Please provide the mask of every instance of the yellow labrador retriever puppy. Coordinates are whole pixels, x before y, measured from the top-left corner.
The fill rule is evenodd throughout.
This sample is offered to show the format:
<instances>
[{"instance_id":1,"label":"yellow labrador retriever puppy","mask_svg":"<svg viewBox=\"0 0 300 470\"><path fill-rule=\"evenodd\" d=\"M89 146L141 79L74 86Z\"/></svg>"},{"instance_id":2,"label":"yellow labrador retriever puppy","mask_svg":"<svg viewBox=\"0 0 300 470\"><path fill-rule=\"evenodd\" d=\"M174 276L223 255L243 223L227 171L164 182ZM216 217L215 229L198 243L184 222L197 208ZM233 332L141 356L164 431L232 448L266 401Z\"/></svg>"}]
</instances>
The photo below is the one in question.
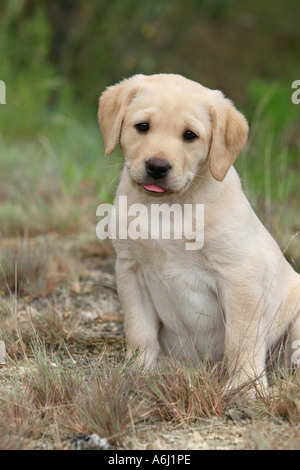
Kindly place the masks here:
<instances>
[{"instance_id":1,"label":"yellow labrador retriever puppy","mask_svg":"<svg viewBox=\"0 0 300 470\"><path fill-rule=\"evenodd\" d=\"M186 249L187 236L182 230L182 237L161 238L120 236L114 241L117 258L116 268L117 286L125 317L125 327L128 355L139 349L141 361L150 367L155 364L161 351L177 356L219 359L226 358L233 387L253 378L261 377L266 381L264 371L267 351L286 331L290 330L290 342L292 346L300 337L300 277L287 262L275 241L257 218L243 192L238 175L232 165L244 146L247 138L248 126L245 118L220 91L208 89L195 82L176 74L158 74L153 76L136 75L108 88L100 97L99 120L104 139L106 156L119 144L126 160L115 200L115 208L118 213L120 196L126 196L128 207L138 203L151 212L151 206L159 204L196 207L200 203L204 208L204 243L200 250Z\"/></svg>"}]
</instances>

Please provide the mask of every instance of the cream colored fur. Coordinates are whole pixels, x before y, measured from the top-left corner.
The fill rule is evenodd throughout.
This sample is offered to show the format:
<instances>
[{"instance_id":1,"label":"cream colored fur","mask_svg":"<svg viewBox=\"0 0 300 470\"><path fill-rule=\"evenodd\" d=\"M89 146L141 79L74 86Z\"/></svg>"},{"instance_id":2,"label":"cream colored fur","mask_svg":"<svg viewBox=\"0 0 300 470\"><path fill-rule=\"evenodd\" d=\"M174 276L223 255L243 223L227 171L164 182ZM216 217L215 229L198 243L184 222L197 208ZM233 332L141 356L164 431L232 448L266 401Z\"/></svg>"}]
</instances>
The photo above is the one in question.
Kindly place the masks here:
<instances>
[{"instance_id":1,"label":"cream colored fur","mask_svg":"<svg viewBox=\"0 0 300 470\"><path fill-rule=\"evenodd\" d=\"M246 143L248 126L244 117L220 91L208 89L179 75L160 74L151 76L137 75L107 89L100 98L99 119L108 156L119 142L126 161L116 196L127 195L129 204L142 203L150 209L152 203L204 204L205 216L204 247L196 252L185 250L185 240L115 240L117 286L124 313L128 356L138 348L141 352L140 358L148 367L155 364L161 351L179 356L221 359L226 358L234 387L253 377L264 377L267 350L290 328L291 340L300 338L300 277L287 262L275 241L256 216L243 192L238 175L232 164ZM162 158L170 162L172 169L166 178L167 193L153 194L141 187L145 179L145 161L151 157ZM185 142L182 135L188 128L197 134L197 140ZM134 125L146 121L151 125L147 133L139 133Z\"/></svg>"}]
</instances>

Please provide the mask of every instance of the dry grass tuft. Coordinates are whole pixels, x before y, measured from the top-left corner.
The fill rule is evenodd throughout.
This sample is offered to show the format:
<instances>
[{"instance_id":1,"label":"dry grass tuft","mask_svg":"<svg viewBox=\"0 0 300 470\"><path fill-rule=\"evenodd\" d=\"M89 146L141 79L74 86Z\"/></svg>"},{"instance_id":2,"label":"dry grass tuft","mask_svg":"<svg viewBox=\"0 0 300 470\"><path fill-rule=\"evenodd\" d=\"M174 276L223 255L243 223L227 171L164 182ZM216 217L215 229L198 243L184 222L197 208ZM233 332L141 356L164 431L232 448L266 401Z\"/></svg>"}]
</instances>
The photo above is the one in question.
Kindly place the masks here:
<instances>
[{"instance_id":1,"label":"dry grass tuft","mask_svg":"<svg viewBox=\"0 0 300 470\"><path fill-rule=\"evenodd\" d=\"M79 320L78 316L71 312L68 308L58 304L57 302L53 302L52 304L46 312L42 314L38 314L31 318L33 331L27 331L27 341L31 338L33 334L43 338L45 342L49 345L55 346L57 348L62 348L66 343L77 342L81 342L76 330Z\"/></svg>"},{"instance_id":2,"label":"dry grass tuft","mask_svg":"<svg viewBox=\"0 0 300 470\"><path fill-rule=\"evenodd\" d=\"M135 386L135 383L131 374L127 369L111 360L104 360L99 367L77 392L74 398L74 405L65 411L62 416L63 425L77 433L96 433L102 437L106 437L110 443L117 445L121 445L123 440L124 434L129 427L134 428L137 422L145 419L151 411L149 405L141 400L139 393Z\"/></svg>"},{"instance_id":3,"label":"dry grass tuft","mask_svg":"<svg viewBox=\"0 0 300 470\"><path fill-rule=\"evenodd\" d=\"M229 418L235 422L249 417L257 422L268 419L268 423L284 423L294 429L298 429L300 414L299 378L281 375L267 393L254 399L248 397L249 386L234 390L227 390L227 379L224 364L213 365L209 363L194 364L167 359L157 370L149 371L137 368L132 363L116 359L116 355L112 353L108 356L105 350L97 357L71 356L65 346L57 353L36 334L32 339L30 352L26 358L22 374L17 372L8 378L1 381L0 394L1 448L6 449L34 447L34 443L42 440L45 433L54 428L58 430L59 442L52 435L52 448L62 448L61 437L66 435L70 446L73 435L80 433L87 434L96 433L101 437L107 438L111 445L119 447L123 445L125 436L129 433L137 434L140 425L164 423L175 423L177 427L196 424L200 426L201 420L216 417L223 421ZM252 439L252 443L258 448L282 447L275 434L269 436L263 432L264 428L260 429ZM288 444L292 449L297 445L295 439Z\"/></svg>"},{"instance_id":4,"label":"dry grass tuft","mask_svg":"<svg viewBox=\"0 0 300 470\"><path fill-rule=\"evenodd\" d=\"M0 403L0 420L1 424L0 439L0 446L1 450L13 450L23 448L31 441L37 438L44 427L46 423L42 420L42 410L36 407L35 398L30 388L25 386L17 380L10 389L1 384L0 391L1 398Z\"/></svg>"},{"instance_id":5,"label":"dry grass tuft","mask_svg":"<svg viewBox=\"0 0 300 470\"><path fill-rule=\"evenodd\" d=\"M74 260L69 253L48 242L23 240L22 242L17 241L9 246L2 245L0 253L0 283L2 295L7 292L16 293L29 299L47 295L60 283L74 277L76 270Z\"/></svg>"},{"instance_id":6,"label":"dry grass tuft","mask_svg":"<svg viewBox=\"0 0 300 470\"><path fill-rule=\"evenodd\" d=\"M73 435L78 433L89 434L94 432L107 439L111 445L119 447L126 443L125 436L130 433L137 435L143 426L171 423L179 427L199 425L205 420L215 419L225 422L228 418L235 423L247 418L256 422L281 423L290 427L292 433L296 437L300 419L300 395L299 378L285 371L277 357L271 358L273 384L267 394L259 395L255 400L248 395L250 384L235 390L229 390L225 363L214 364L207 362L194 363L165 358L155 370L149 371L135 367L134 358L128 362L116 349L107 351L98 344L99 356L91 356L87 342L81 345L77 327L77 315L69 309L71 305L61 293L51 302L37 303L43 308L34 310L27 325L30 329L24 330L24 310L18 308L17 297L11 293L8 297L1 296L1 333L7 347L7 365L0 369L0 449L39 448L50 434L50 448L70 448ZM281 438L275 434L268 436L262 427L252 439L251 445L261 448L284 448ZM297 448L296 439L292 439L285 447ZM74 344L74 349L67 349ZM22 298L23 305L27 305Z\"/></svg>"},{"instance_id":7,"label":"dry grass tuft","mask_svg":"<svg viewBox=\"0 0 300 470\"><path fill-rule=\"evenodd\" d=\"M75 394L82 380L77 373L76 369L72 364L65 367L59 355L48 352L44 342L38 339L32 346L32 351L34 360L36 367L31 369L30 373L26 376L24 380L26 384L30 389L34 398L36 406L43 411L44 416L50 413L50 417L57 408L66 406L73 402Z\"/></svg>"},{"instance_id":8,"label":"dry grass tuft","mask_svg":"<svg viewBox=\"0 0 300 470\"><path fill-rule=\"evenodd\" d=\"M153 411L152 415L164 421L168 421L179 423L217 416L221 416L238 398L242 400L249 388L249 383L237 390L228 390L226 386L227 382L225 363L220 363L216 364L204 363L193 364L186 362L175 361L169 358L165 360L164 367L155 373L150 374L146 374L137 380L138 387L144 399L148 401Z\"/></svg>"},{"instance_id":9,"label":"dry grass tuft","mask_svg":"<svg viewBox=\"0 0 300 470\"><path fill-rule=\"evenodd\" d=\"M279 421L286 421L293 425L299 424L300 418L300 384L299 375L296 371L293 372L282 369L277 373L279 379L270 387L266 395L260 397L260 403L263 408L264 413Z\"/></svg>"}]
</instances>

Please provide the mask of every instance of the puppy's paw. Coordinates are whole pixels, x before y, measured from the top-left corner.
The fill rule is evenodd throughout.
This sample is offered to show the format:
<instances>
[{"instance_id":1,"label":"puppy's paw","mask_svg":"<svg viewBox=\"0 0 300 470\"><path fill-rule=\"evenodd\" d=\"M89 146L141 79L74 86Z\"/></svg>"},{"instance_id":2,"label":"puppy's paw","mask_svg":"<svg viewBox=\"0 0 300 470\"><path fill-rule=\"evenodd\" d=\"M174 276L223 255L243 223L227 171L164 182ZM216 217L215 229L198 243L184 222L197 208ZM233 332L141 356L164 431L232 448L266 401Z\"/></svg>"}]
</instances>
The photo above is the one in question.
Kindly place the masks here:
<instances>
[{"instance_id":1,"label":"puppy's paw","mask_svg":"<svg viewBox=\"0 0 300 470\"><path fill-rule=\"evenodd\" d=\"M238 396L239 395L246 397L250 399L257 399L268 396L269 392L267 382L265 377L255 378L244 377L238 376L240 377L234 377L229 380L225 388L225 393L234 393Z\"/></svg>"},{"instance_id":2,"label":"puppy's paw","mask_svg":"<svg viewBox=\"0 0 300 470\"><path fill-rule=\"evenodd\" d=\"M126 356L128 363L128 365L138 369L148 370L152 370L156 368L157 364L157 353L152 351L143 351L141 352L139 348L135 348L137 349L128 349L127 352Z\"/></svg>"}]
</instances>

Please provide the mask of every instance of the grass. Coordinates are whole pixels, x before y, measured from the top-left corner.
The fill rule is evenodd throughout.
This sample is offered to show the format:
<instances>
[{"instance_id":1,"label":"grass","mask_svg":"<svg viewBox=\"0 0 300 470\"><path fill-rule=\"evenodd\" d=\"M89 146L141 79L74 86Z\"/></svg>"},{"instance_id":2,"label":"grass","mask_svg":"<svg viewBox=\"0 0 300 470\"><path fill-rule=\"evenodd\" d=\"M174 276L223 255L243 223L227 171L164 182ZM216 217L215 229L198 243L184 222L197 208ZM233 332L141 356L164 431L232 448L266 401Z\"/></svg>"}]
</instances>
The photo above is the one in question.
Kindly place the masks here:
<instances>
[{"instance_id":1,"label":"grass","mask_svg":"<svg viewBox=\"0 0 300 470\"><path fill-rule=\"evenodd\" d=\"M273 371L272 387L268 396L259 396L256 401L247 397L247 386L230 392L226 386L227 381L225 364L179 362L171 359L154 371L135 369L134 362L125 360L125 351L99 342L91 346L91 340L78 334L77 323L81 316L72 308L78 296L82 308L86 308L81 296L87 294L73 294L71 284L63 295L59 284L54 292L46 297L54 300L43 305L40 298L31 300L27 305L38 305L37 311L29 315L29 321L25 322L24 300L21 293L13 291L8 295L0 297L3 305L0 309L1 331L7 347L7 365L0 369L0 449L70 449L75 435L96 433L101 437L105 437L112 448L132 448L132 441L142 445L144 433L169 425L169 433L181 431L185 439L186 429L197 429L202 426L203 420L223 422L236 413L241 413L251 417L252 427L248 432L253 435L245 447L254 448L299 447L296 439L291 439L299 422L300 410L299 379L281 369L277 374ZM285 426L288 443L279 442L276 433ZM278 430L271 435L263 433L263 429L275 422ZM97 255L106 257L111 255L108 249L96 247ZM91 246L81 251L93 262ZM243 423L243 418L234 418L236 423ZM274 367L280 363L273 361Z\"/></svg>"},{"instance_id":2,"label":"grass","mask_svg":"<svg viewBox=\"0 0 300 470\"><path fill-rule=\"evenodd\" d=\"M0 449L13 449L42 448L45 443L52 449L70 448L72 440L78 433L88 434L96 433L101 437L106 437L112 448L127 448L128 435L137 436L140 427L170 424L183 429L188 425L192 428L201 425L202 419L210 419L214 416L225 421L234 409L240 408L253 420L255 429L263 419L278 424L271 437L265 435L262 428L254 433L249 448L299 448L297 437L300 413L300 399L299 378L281 371L267 395L248 400L246 387L231 392L226 389L226 377L224 365L201 364L196 366L190 363L176 362L170 359L157 371L138 370L125 360L123 354L116 355L104 349L97 355L84 354L84 347L80 355L71 355L66 339L62 348L56 351L45 340L38 330L34 329L33 334L22 338L22 342L27 342L27 353L20 347L18 361L8 357L9 368L2 368L0 388ZM290 437L287 442L278 441L276 431L280 436L286 426ZM22 334L20 329L16 334Z\"/></svg>"},{"instance_id":3,"label":"grass","mask_svg":"<svg viewBox=\"0 0 300 470\"><path fill-rule=\"evenodd\" d=\"M69 118L63 115L49 116L48 124L43 133L31 136L30 140L7 142L4 136L0 137L2 155L0 161L0 230L1 236L7 237L16 236L33 236L39 234L55 232L65 234L87 231L95 220L96 207L103 201L112 201L116 183L120 162L116 161L112 162L104 157L104 152L99 130L97 124L96 115L94 122L81 123L74 118Z\"/></svg>"},{"instance_id":4,"label":"grass","mask_svg":"<svg viewBox=\"0 0 300 470\"><path fill-rule=\"evenodd\" d=\"M57 284L67 280L70 282L78 276L76 260L76 256L72 256L51 239L23 239L16 239L4 242L0 248L0 280L3 287L3 292L7 291L16 293L24 297L31 298L47 295L54 289Z\"/></svg>"},{"instance_id":5,"label":"grass","mask_svg":"<svg viewBox=\"0 0 300 470\"><path fill-rule=\"evenodd\" d=\"M298 183L300 167L299 155L300 143L297 128L297 107L291 103L289 90L280 83L271 85L254 80L250 85L250 92L255 106L253 114L249 120L250 128L248 143L236 163L236 167L240 175L246 193L254 209L259 217L278 242L282 250L286 250L286 256L294 265L295 269L299 271L300 263L300 241L294 235L300 231L299 213L300 189Z\"/></svg>"},{"instance_id":6,"label":"grass","mask_svg":"<svg viewBox=\"0 0 300 470\"><path fill-rule=\"evenodd\" d=\"M134 360L126 361L124 352L98 344L97 351L90 353L89 342L79 341L75 350L71 324L57 307L50 314L50 322L46 313L32 320L29 331L15 314L15 310L6 313L6 324L2 326L10 333L7 343L8 349L7 365L0 370L0 449L70 449L75 435L96 433L101 437L105 437L112 448L130 448L131 439L143 439L144 430L168 425L169 432L181 430L184 437L187 429L201 429L202 421L216 419L224 423L230 418L237 425L242 424L245 415L251 422L244 448L299 448L298 431L300 412L300 398L299 377L285 370L273 370L269 395L258 395L256 401L246 395L250 384L235 390L227 390L226 364L194 363L169 359L156 370L147 371L134 367ZM266 433L269 426L273 433Z\"/></svg>"}]
</instances>

